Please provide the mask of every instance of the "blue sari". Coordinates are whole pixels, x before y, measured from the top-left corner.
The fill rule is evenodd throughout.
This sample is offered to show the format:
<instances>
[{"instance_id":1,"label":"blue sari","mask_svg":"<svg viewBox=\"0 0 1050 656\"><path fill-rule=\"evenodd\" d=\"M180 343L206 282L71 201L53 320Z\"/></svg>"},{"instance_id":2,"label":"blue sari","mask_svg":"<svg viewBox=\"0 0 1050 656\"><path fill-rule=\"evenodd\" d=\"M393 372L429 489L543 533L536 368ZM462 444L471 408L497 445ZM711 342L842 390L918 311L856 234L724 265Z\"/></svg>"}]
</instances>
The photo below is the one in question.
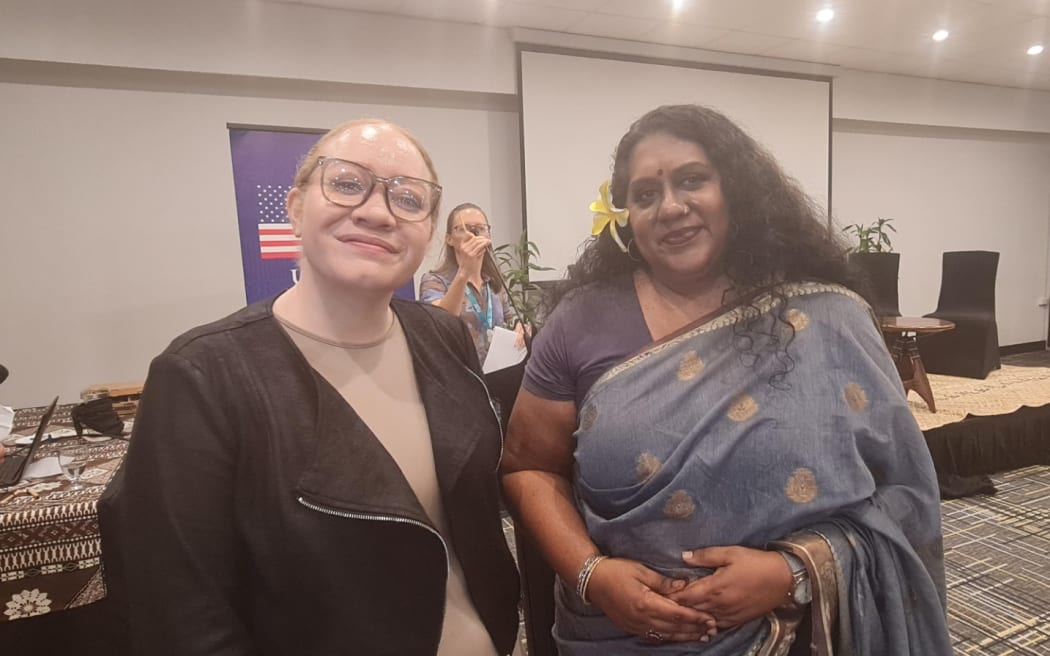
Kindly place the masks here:
<instances>
[{"instance_id":1,"label":"blue sari","mask_svg":"<svg viewBox=\"0 0 1050 656\"><path fill-rule=\"evenodd\" d=\"M579 511L593 540L603 554L636 560L661 573L689 580L711 572L684 566L681 551L724 544L764 548L774 541L799 545L814 584L814 641L822 640L835 654L951 654L946 625L938 490L932 463L920 430L910 413L898 375L867 305L851 291L835 285L796 282L778 287L649 347L606 372L591 388L580 407L573 482ZM774 618L760 618L720 634L709 643L648 644L625 632L559 582L554 634L562 654L586 656L604 654L699 654L721 656L765 653L777 628Z\"/></svg>"}]
</instances>

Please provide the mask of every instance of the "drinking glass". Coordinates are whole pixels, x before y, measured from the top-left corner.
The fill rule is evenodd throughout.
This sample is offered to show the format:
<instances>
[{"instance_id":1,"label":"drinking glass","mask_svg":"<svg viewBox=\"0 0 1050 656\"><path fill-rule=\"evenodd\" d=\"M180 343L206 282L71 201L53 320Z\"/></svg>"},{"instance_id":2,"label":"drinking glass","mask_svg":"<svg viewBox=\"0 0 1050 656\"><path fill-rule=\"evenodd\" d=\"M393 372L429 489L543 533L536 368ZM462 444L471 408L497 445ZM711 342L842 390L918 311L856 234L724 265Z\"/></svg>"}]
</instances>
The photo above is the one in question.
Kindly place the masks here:
<instances>
[{"instance_id":1,"label":"drinking glass","mask_svg":"<svg viewBox=\"0 0 1050 656\"><path fill-rule=\"evenodd\" d=\"M61 449L59 461L62 472L65 477L73 483L68 489L72 491L84 489L85 485L80 482L81 476L88 462L88 448L81 446L71 446Z\"/></svg>"}]
</instances>

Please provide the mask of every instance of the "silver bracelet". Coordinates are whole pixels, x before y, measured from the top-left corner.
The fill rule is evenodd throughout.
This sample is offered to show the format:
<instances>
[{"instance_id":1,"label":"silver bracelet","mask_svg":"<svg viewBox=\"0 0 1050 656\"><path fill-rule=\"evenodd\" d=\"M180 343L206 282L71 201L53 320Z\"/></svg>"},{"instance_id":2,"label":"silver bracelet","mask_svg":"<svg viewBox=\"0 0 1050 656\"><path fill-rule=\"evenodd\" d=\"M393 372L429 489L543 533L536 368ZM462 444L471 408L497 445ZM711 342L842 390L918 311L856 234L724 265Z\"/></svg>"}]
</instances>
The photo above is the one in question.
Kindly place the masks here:
<instances>
[{"instance_id":1,"label":"silver bracelet","mask_svg":"<svg viewBox=\"0 0 1050 656\"><path fill-rule=\"evenodd\" d=\"M590 604L586 596L587 588L592 574L598 563L607 558L605 555L592 555L585 560L578 574L576 589L577 594L584 604Z\"/></svg>"}]
</instances>

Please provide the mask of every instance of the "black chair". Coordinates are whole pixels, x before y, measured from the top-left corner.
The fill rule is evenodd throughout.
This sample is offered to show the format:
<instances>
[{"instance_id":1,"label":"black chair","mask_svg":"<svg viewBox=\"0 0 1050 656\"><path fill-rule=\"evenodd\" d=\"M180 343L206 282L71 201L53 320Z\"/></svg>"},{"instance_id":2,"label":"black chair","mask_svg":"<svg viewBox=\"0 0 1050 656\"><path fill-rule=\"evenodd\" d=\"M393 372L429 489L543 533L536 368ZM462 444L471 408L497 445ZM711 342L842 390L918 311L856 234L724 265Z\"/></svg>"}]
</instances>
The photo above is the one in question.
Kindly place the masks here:
<instances>
[{"instance_id":1,"label":"black chair","mask_svg":"<svg viewBox=\"0 0 1050 656\"><path fill-rule=\"evenodd\" d=\"M881 252L879 253L851 253L849 257L850 264L864 276L868 282L872 307L876 314L880 316L900 316L898 286L900 253Z\"/></svg>"},{"instance_id":2,"label":"black chair","mask_svg":"<svg viewBox=\"0 0 1050 656\"><path fill-rule=\"evenodd\" d=\"M919 349L925 369L929 372L970 378L985 379L991 370L1000 368L999 348L995 308L995 285L1000 253L987 251L956 251L943 253L941 286L937 310L924 316L955 322L956 326L954 330L927 336L919 340Z\"/></svg>"},{"instance_id":3,"label":"black chair","mask_svg":"<svg viewBox=\"0 0 1050 656\"><path fill-rule=\"evenodd\" d=\"M521 578L522 590L522 608L524 615L524 627L530 656L557 656L558 652L551 632L555 617L554 594L555 574L543 557L539 549L527 531L515 524L514 532L518 566Z\"/></svg>"},{"instance_id":4,"label":"black chair","mask_svg":"<svg viewBox=\"0 0 1050 656\"><path fill-rule=\"evenodd\" d=\"M485 375L485 382L491 397L499 402L501 423L505 431L508 425L511 413L519 391L527 362L527 358L522 363L490 373Z\"/></svg>"}]
</instances>

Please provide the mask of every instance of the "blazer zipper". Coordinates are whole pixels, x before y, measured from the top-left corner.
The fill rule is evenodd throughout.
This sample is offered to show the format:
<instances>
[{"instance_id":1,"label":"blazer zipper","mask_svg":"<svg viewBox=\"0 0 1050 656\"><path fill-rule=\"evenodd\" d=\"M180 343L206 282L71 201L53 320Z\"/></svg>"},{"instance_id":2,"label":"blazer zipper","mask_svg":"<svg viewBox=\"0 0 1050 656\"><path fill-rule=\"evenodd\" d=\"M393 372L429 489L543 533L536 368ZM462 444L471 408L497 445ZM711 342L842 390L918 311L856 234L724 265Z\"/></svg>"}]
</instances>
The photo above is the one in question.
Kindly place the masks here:
<instances>
[{"instance_id":1,"label":"blazer zipper","mask_svg":"<svg viewBox=\"0 0 1050 656\"><path fill-rule=\"evenodd\" d=\"M414 525L424 529L438 538L442 545L446 560L446 596L442 604L440 623L443 627L446 612L448 580L450 576L451 567L448 546L443 536L434 528L422 522L398 516L348 512L323 506L310 502L300 495L296 498L302 506L320 513L344 518L371 521L382 521Z\"/></svg>"},{"instance_id":2,"label":"blazer zipper","mask_svg":"<svg viewBox=\"0 0 1050 656\"><path fill-rule=\"evenodd\" d=\"M484 380L468 367L464 367L473 377L479 381L485 391L489 406L497 422L500 434L500 451L496 469L497 474L499 473L502 461L504 446L505 436L501 418L499 414L496 410L493 404L490 392Z\"/></svg>"}]
</instances>

